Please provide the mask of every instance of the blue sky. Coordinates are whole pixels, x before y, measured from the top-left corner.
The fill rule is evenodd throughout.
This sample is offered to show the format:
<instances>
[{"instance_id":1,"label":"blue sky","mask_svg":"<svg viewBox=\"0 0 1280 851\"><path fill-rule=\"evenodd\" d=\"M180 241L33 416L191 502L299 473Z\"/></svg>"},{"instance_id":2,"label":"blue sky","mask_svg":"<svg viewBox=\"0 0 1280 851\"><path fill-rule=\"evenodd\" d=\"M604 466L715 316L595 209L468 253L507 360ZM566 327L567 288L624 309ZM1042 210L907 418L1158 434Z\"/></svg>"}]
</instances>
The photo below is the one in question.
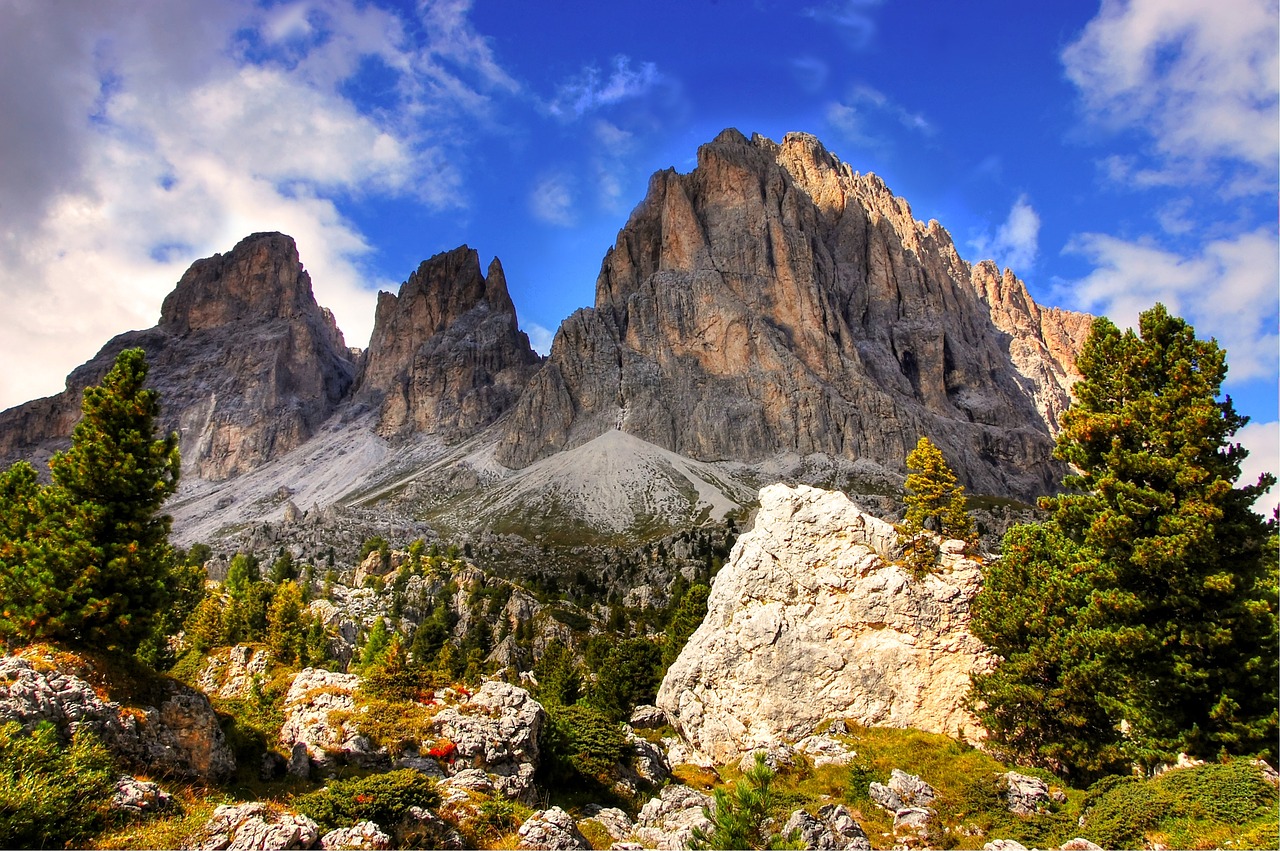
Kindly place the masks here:
<instances>
[{"instance_id":1,"label":"blue sky","mask_svg":"<svg viewBox=\"0 0 1280 851\"><path fill-rule=\"evenodd\" d=\"M516 0L327 0L171 2L0 0L0 338L0 408L59 390L65 374L116 332L154 325L161 301L192 259L225 250L254 230L281 230L295 237L321 303L334 309L350 345L365 345L377 289L394 289L424 258L463 243L502 260L522 324L543 352L561 319L592 302L599 261L657 168L691 169L698 146L729 126L777 139L793 129L813 133L856 170L879 173L921 220L939 219L969 261L990 258L1014 269L1041 303L1105 313L1124 326L1158 299L1227 346L1232 367L1228 390L1254 421L1242 435L1257 467L1278 468L1277 201L1280 134L1275 0L1143 0L1047 3L838 0L605 3Z\"/></svg>"}]
</instances>

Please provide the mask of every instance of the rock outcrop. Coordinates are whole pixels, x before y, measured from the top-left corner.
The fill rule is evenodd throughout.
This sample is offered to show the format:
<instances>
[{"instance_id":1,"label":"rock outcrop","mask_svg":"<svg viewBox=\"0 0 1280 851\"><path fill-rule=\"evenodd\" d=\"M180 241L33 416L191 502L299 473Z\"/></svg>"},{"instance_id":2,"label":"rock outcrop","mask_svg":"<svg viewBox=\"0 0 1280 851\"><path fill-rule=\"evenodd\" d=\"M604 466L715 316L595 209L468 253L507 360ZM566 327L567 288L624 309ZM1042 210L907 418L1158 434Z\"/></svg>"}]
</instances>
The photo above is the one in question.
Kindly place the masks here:
<instances>
[{"instance_id":1,"label":"rock outcrop","mask_svg":"<svg viewBox=\"0 0 1280 851\"><path fill-rule=\"evenodd\" d=\"M424 261L395 294L379 293L372 338L362 358L355 396L379 406L378 432L388 437L413 432L437 434L447 441L467 437L498 419L514 402L540 361L519 326L499 260L491 262L487 275L482 273L477 252L466 245Z\"/></svg>"},{"instance_id":2,"label":"rock outcrop","mask_svg":"<svg viewBox=\"0 0 1280 851\"><path fill-rule=\"evenodd\" d=\"M517 849L539 849L543 851L558 851L562 849L588 849L592 847L579 830L572 816L559 807L553 807L537 811L524 822L518 830L519 839Z\"/></svg>"},{"instance_id":3,"label":"rock outcrop","mask_svg":"<svg viewBox=\"0 0 1280 851\"><path fill-rule=\"evenodd\" d=\"M29 729L42 722L52 723L66 738L83 729L94 733L122 763L134 770L156 776L214 782L227 779L235 770L235 757L226 742L211 704L204 695L174 680L162 679L152 683L145 703L122 704L100 696L89 678L94 674L89 664L68 656L42 654L33 650L30 656L0 656L0 723L15 722Z\"/></svg>"},{"instance_id":4,"label":"rock outcrop","mask_svg":"<svg viewBox=\"0 0 1280 851\"><path fill-rule=\"evenodd\" d=\"M801 847L809 849L828 849L835 851L870 851L871 845L865 833L844 805L825 804L815 817L803 810L794 811L781 829L782 837L795 837Z\"/></svg>"},{"instance_id":5,"label":"rock outcrop","mask_svg":"<svg viewBox=\"0 0 1280 851\"><path fill-rule=\"evenodd\" d=\"M544 708L522 688L491 680L473 694L445 689L428 704L436 708L429 727L432 734L453 745L449 758L443 762L411 752L400 758L399 765L444 778L440 788L494 792L513 799L530 799L534 792L534 778L539 762L538 738L546 716ZM310 772L311 763L325 768L346 762L365 767L388 767L392 756L362 733L356 695L361 677L308 667L295 675L284 701L284 719L278 744L298 757L299 766L289 769L295 776Z\"/></svg>"},{"instance_id":6,"label":"rock outcrop","mask_svg":"<svg viewBox=\"0 0 1280 851\"><path fill-rule=\"evenodd\" d=\"M1074 378L1074 335L1060 331L1088 321L1041 313L1017 282L989 282L960 258L947 232L937 223L922 224L876 175L858 175L805 134L790 134L780 144L728 130L699 150L697 169L687 175L660 171L602 263L594 309L579 310L561 325L547 363L518 402L497 455L502 464L520 468L616 428L696 460L760 462L788 453L871 460L895 472L922 433L934 441L973 491L1032 496L1055 488L1062 470L1049 458L1062 387Z\"/></svg>"},{"instance_id":7,"label":"rock outcrop","mask_svg":"<svg viewBox=\"0 0 1280 851\"><path fill-rule=\"evenodd\" d=\"M0 462L23 458L39 462L66 445L79 418L82 389L100 381L123 348L144 348L150 367L148 385L161 392L162 404L159 432L178 431L185 473L219 481L255 468L303 444L333 411L352 383L355 366L331 313L317 305L293 239L278 233L256 233L244 239L229 252L194 262L164 302L158 326L122 334L109 341L92 360L71 372L63 393L0 412Z\"/></svg>"},{"instance_id":8,"label":"rock outcrop","mask_svg":"<svg viewBox=\"0 0 1280 851\"><path fill-rule=\"evenodd\" d=\"M943 550L938 572L917 580L887 559L896 536L890 525L862 512L842 493L774 485L762 489L755 527L737 541L728 562L714 579L706 617L664 677L656 702L688 742L721 764L777 740L795 741L809 735L824 719L841 718L867 725L910 727L976 740L982 731L962 705L971 672L990 664L986 649L968 630L970 602L980 586L980 568L976 563Z\"/></svg>"},{"instance_id":9,"label":"rock outcrop","mask_svg":"<svg viewBox=\"0 0 1280 851\"><path fill-rule=\"evenodd\" d=\"M647 847L683 849L687 847L695 829L710 833L715 827L705 812L715 812L715 805L712 797L686 786L673 784L663 788L658 796L649 800L641 809L636 823L635 837Z\"/></svg>"}]
</instances>

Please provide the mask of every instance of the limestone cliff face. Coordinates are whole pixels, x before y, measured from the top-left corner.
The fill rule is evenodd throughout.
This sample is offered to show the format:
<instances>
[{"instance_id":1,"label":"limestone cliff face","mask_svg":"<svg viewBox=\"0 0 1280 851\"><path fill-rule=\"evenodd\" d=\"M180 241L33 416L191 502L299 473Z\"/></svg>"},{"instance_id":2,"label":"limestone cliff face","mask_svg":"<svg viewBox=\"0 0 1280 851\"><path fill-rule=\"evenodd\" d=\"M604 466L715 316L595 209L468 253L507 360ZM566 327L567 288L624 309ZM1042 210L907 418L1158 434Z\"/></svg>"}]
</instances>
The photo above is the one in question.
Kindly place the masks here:
<instances>
[{"instance_id":1,"label":"limestone cliff face","mask_svg":"<svg viewBox=\"0 0 1280 851\"><path fill-rule=\"evenodd\" d=\"M477 251L463 246L423 262L401 287L398 295L379 293L373 336L362 360L355 396L379 406L379 432L387 437L413 432L434 433L450 441L468 436L495 421L510 408L540 360L519 328L499 260L492 261L487 276L481 272Z\"/></svg>"},{"instance_id":2,"label":"limestone cliff face","mask_svg":"<svg viewBox=\"0 0 1280 851\"><path fill-rule=\"evenodd\" d=\"M915 221L906 202L894 196L876 176L855 174L808 135L790 134L780 143L727 130L699 151L698 167L688 175L660 171L602 263L594 308L575 313L560 327L548 362L520 399L498 450L499 461L517 468L616 428L698 460L759 462L785 452L872 460L897 471L920 435L930 436L973 491L1030 496L1052 490L1062 473L1049 458L1060 393L1073 376L1072 335L1050 331L1074 324L1060 320L1048 326L1030 299L986 283L959 255L943 227ZM1040 344L1013 345L1034 330Z\"/></svg>"},{"instance_id":3,"label":"limestone cliff face","mask_svg":"<svg viewBox=\"0 0 1280 851\"><path fill-rule=\"evenodd\" d=\"M79 415L82 389L101 380L121 350L136 346L145 349L150 367L149 384L162 394L161 432L178 430L185 472L200 478L222 480L257 467L305 442L334 409L351 385L355 367L331 314L317 304L292 238L274 232L248 236L229 252L194 262L164 302L159 324L151 329L125 333L109 341L93 359L70 373L64 393L0 412L0 457L41 459L66 444Z\"/></svg>"},{"instance_id":4,"label":"limestone cliff face","mask_svg":"<svg viewBox=\"0 0 1280 851\"><path fill-rule=\"evenodd\" d=\"M656 700L687 741L722 765L752 748L804 737L825 719L839 718L865 725L908 727L976 740L983 734L975 718L962 707L971 672L991 664L985 647L968 631L970 602L980 586L980 565L956 555L942 555L941 572L918 581L885 559L896 537L890 525L860 511L843 493L774 485L762 489L754 528L738 540L728 562L713 580L707 615L664 678Z\"/></svg>"},{"instance_id":5,"label":"limestone cliff face","mask_svg":"<svg viewBox=\"0 0 1280 851\"><path fill-rule=\"evenodd\" d=\"M1052 433L1057 435L1062 417L1071 401L1071 388L1081 377L1076 366L1076 358L1091 330L1093 319L1090 315L1054 308L1041 307L1032 300L1024 284L1007 268L1002 275L992 261L982 261L972 267L972 286L989 307L992 323L1008 336L1009 355L1014 366L1030 383L1035 405Z\"/></svg>"}]
</instances>

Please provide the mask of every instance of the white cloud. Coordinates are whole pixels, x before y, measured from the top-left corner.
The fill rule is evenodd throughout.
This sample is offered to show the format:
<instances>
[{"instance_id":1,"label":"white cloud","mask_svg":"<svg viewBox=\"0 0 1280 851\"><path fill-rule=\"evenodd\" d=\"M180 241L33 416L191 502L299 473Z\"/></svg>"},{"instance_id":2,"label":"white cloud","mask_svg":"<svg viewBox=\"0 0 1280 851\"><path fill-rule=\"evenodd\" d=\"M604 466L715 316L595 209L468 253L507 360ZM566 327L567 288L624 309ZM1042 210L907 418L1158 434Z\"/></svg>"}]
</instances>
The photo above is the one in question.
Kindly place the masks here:
<instances>
[{"instance_id":1,"label":"white cloud","mask_svg":"<svg viewBox=\"0 0 1280 851\"><path fill-rule=\"evenodd\" d=\"M630 56L620 55L614 58L612 69L606 78L597 67L586 67L575 77L561 84L547 108L552 115L566 119L580 118L587 113L625 101L642 97L654 89L663 79L655 64L650 62L641 63L638 68L632 68Z\"/></svg>"},{"instance_id":2,"label":"white cloud","mask_svg":"<svg viewBox=\"0 0 1280 851\"><path fill-rule=\"evenodd\" d=\"M910 131L926 136L934 136L935 130L929 121L921 113L910 111L873 87L863 84L858 84L851 87L846 97L840 101L829 104L825 112L826 121L850 143L864 147L874 148L883 147L889 144L886 138L870 129L883 125L886 120L891 120Z\"/></svg>"},{"instance_id":3,"label":"white cloud","mask_svg":"<svg viewBox=\"0 0 1280 851\"><path fill-rule=\"evenodd\" d=\"M571 176L562 172L542 176L536 182L530 192L528 200L530 212L538 220L551 225L563 227L570 227L576 222L574 182Z\"/></svg>"},{"instance_id":4,"label":"white cloud","mask_svg":"<svg viewBox=\"0 0 1280 851\"><path fill-rule=\"evenodd\" d=\"M1276 282L1280 277L1277 236L1263 228L1237 236L1209 241L1195 254L1183 255L1162 248L1149 240L1133 242L1102 234L1085 234L1074 239L1066 250L1084 255L1097 268L1089 275L1062 288L1058 296L1080 309L1105 314L1122 327L1136 325L1138 314L1158 301L1193 324L1200 338L1214 337L1227 349L1230 368L1227 383L1275 375L1276 354L1280 347Z\"/></svg>"},{"instance_id":5,"label":"white cloud","mask_svg":"<svg viewBox=\"0 0 1280 851\"><path fill-rule=\"evenodd\" d=\"M63 377L118 332L154 325L162 299L193 259L230 248L249 232L278 229L295 237L320 303L333 309L350 344L364 345L372 325L375 282L364 269L369 245L336 204L347 196L408 194L437 209L466 205L462 175L449 164L465 141L457 122L484 123L494 96L517 88L466 21L467 1L423 2L410 39L408 22L393 12L353 0L308 0L262 10L247 0L175 0L143 10L125 0L71 5L19 2L0 5L0 166L0 359L11 368L0 374L0 409L60 389ZM392 110L356 106L342 87L369 60L382 64L394 81Z\"/></svg>"},{"instance_id":6,"label":"white cloud","mask_svg":"<svg viewBox=\"0 0 1280 851\"><path fill-rule=\"evenodd\" d=\"M1150 135L1161 163L1157 170L1125 168L1139 181L1187 179L1201 173L1206 160L1223 160L1252 167L1269 178L1274 172L1280 148L1279 120L1280 67L1275 0L1104 0L1100 12L1061 54L1069 78L1079 87L1090 116L1115 128L1135 128Z\"/></svg>"},{"instance_id":7,"label":"white cloud","mask_svg":"<svg viewBox=\"0 0 1280 851\"><path fill-rule=\"evenodd\" d=\"M546 356L550 353L551 347L554 337L554 332L536 323L530 323L524 329L529 338L531 347L541 355Z\"/></svg>"},{"instance_id":8,"label":"white cloud","mask_svg":"<svg viewBox=\"0 0 1280 851\"><path fill-rule=\"evenodd\" d=\"M1000 266L1012 269L1023 276L1033 267L1038 251L1038 238L1040 226L1040 217L1023 194L1015 201L1005 222L999 226L993 239L985 235L971 242L979 255L993 258Z\"/></svg>"},{"instance_id":9,"label":"white cloud","mask_svg":"<svg viewBox=\"0 0 1280 851\"><path fill-rule=\"evenodd\" d=\"M1242 464L1239 485L1255 484L1260 474L1269 473L1280 477L1280 422L1273 421L1262 423L1250 422L1236 433L1235 440L1250 452ZM1268 518L1280 503L1279 486L1274 485L1255 502L1255 509Z\"/></svg>"}]
</instances>

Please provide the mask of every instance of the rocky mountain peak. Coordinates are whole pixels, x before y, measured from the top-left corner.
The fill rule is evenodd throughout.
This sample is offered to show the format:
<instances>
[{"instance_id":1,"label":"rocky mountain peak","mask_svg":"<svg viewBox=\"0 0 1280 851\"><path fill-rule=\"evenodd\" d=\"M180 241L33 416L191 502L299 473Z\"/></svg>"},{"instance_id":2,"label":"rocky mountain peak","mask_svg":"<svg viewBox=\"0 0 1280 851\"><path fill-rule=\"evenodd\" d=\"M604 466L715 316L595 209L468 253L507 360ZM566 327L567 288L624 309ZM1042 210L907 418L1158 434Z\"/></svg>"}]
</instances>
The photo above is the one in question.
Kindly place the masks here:
<instances>
[{"instance_id":1,"label":"rocky mountain peak","mask_svg":"<svg viewBox=\"0 0 1280 851\"><path fill-rule=\"evenodd\" d=\"M482 273L477 251L464 245L424 261L395 294L380 292L369 348L364 352L356 390L357 397L379 406L379 433L389 436L415 431L438 434L449 440L466 436L498 419L510 406L539 360L521 331L499 259L491 261L487 275Z\"/></svg>"},{"instance_id":2,"label":"rocky mountain peak","mask_svg":"<svg viewBox=\"0 0 1280 851\"><path fill-rule=\"evenodd\" d=\"M930 436L974 491L1030 496L1051 490L1062 474L1051 459L1053 419L1061 410L1048 399L1073 370L1047 345L1028 347L1028 361L1013 361L1010 340L1038 325L1015 300L1002 298L1003 325L995 322L987 299L999 293L975 287L972 271L940 224L916 222L909 206L874 175L859 175L806 134L790 134L780 143L727 130L699 149L697 167L690 174L660 171L601 263L594 309L579 311L562 325L548 362L519 401L497 456L502 463L518 468L617 428L696 460L760 462L786 454L823 455L874 463L896 472L920 435Z\"/></svg>"},{"instance_id":3,"label":"rocky mountain peak","mask_svg":"<svg viewBox=\"0 0 1280 851\"><path fill-rule=\"evenodd\" d=\"M194 262L164 302L160 323L153 328L121 334L108 342L93 359L70 373L64 393L22 405L0 414L0 457L41 459L67 443L79 414L82 389L101 380L121 350L134 346L145 349L150 367L148 383L162 394L161 432L179 431L184 470L200 479L223 480L255 468L304 443L339 404L351 384L354 366L332 314L317 304L293 239L277 232L248 236L230 251Z\"/></svg>"},{"instance_id":4,"label":"rocky mountain peak","mask_svg":"<svg viewBox=\"0 0 1280 851\"><path fill-rule=\"evenodd\" d=\"M331 312L316 305L309 275L302 266L294 239L281 233L255 233L241 240L231 251L195 261L163 302L159 327L177 336L244 322L256 323L307 316L317 317L335 335L338 346L345 347Z\"/></svg>"}]
</instances>

